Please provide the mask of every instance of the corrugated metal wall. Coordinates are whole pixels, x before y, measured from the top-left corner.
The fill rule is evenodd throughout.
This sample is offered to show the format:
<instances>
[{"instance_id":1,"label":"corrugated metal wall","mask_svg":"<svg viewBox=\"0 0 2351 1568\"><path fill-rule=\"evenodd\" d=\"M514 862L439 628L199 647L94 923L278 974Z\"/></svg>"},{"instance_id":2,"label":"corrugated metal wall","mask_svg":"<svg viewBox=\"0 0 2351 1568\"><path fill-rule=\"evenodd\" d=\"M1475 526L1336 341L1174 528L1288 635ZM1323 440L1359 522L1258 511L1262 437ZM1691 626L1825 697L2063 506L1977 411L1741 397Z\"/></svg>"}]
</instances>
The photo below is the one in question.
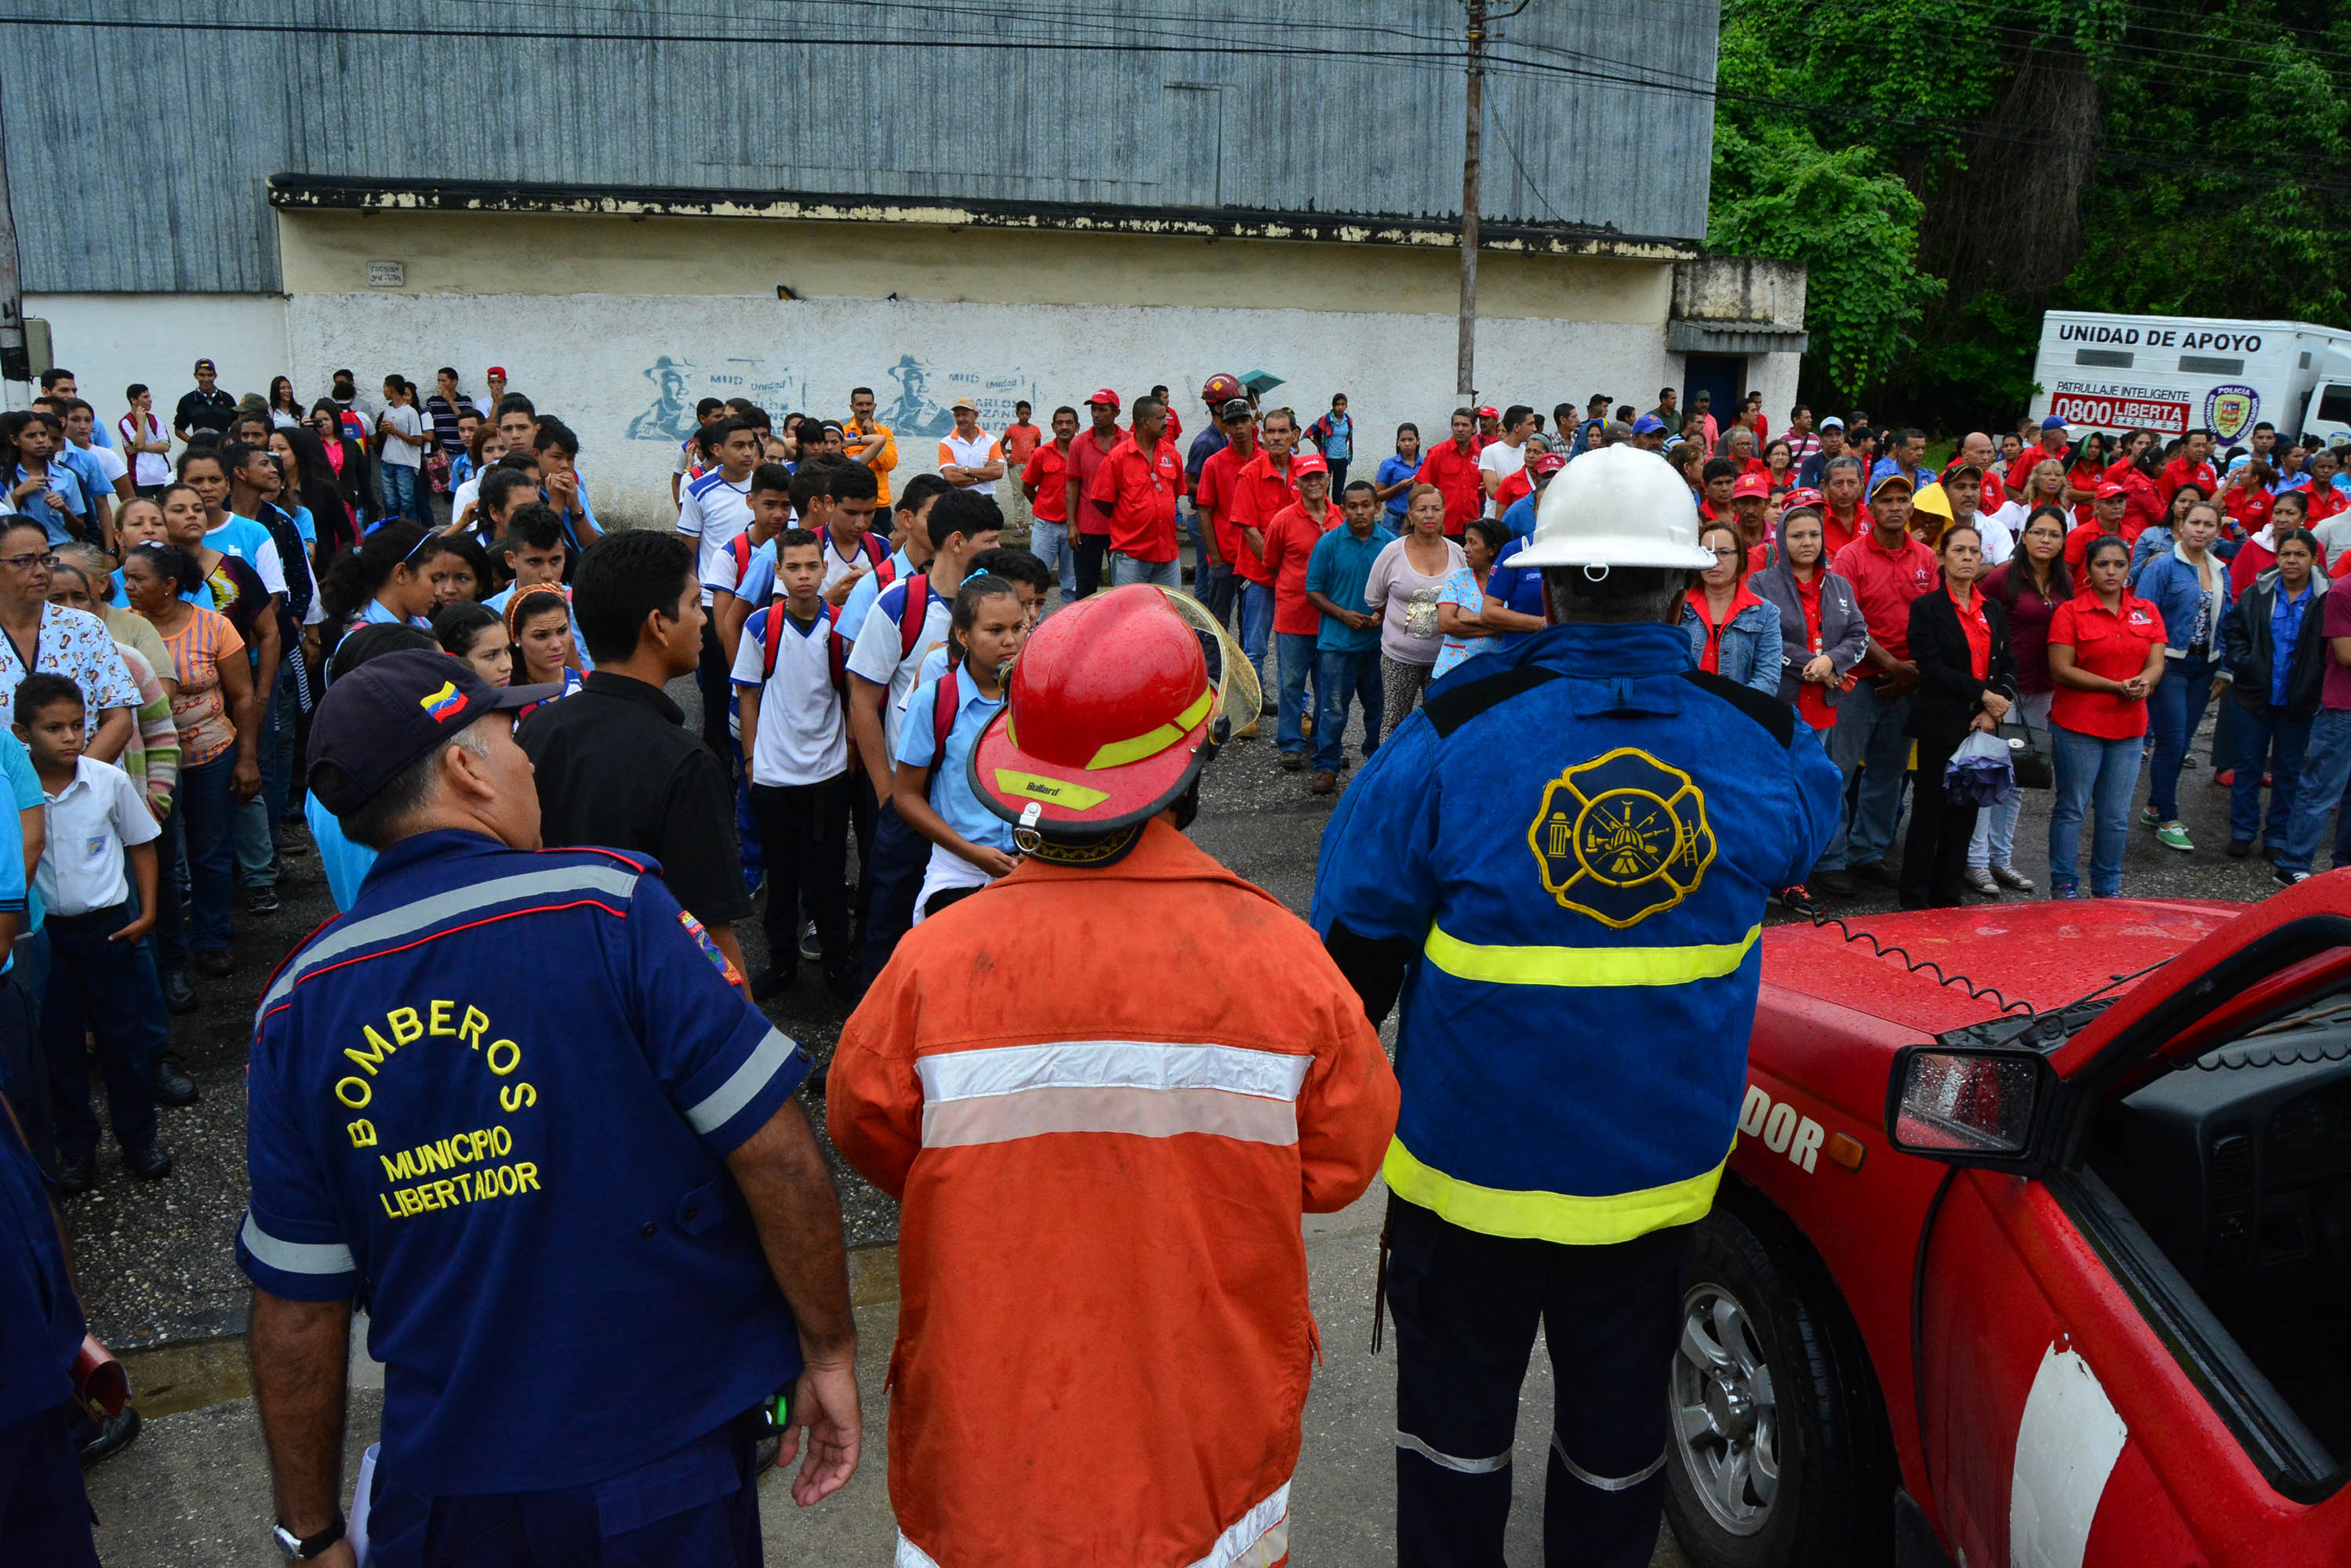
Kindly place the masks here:
<instances>
[{"instance_id":1,"label":"corrugated metal wall","mask_svg":"<svg viewBox=\"0 0 2351 1568\"><path fill-rule=\"evenodd\" d=\"M267 177L492 181L1434 216L1458 212L1462 88L1459 0L1363 0L1343 8L1285 0L1245 6L1209 0L441 0L428 6L379 0L64 0L51 24L5 27L0 117L26 290L256 291L280 285ZM1704 231L1718 0L1539 0L1499 28L1487 99L1484 214L1489 221L1602 227L1637 236L1698 238Z\"/></svg>"}]
</instances>

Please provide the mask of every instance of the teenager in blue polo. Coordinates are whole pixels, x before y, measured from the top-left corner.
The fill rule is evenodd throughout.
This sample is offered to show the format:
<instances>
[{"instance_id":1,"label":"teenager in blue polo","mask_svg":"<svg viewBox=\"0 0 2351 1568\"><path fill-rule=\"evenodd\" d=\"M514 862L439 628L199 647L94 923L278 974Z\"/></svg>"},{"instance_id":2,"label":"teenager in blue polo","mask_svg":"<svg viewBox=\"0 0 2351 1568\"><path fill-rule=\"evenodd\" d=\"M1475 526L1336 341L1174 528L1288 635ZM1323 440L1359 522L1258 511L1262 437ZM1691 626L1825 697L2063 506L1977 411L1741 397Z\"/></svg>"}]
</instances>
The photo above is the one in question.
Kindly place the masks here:
<instances>
[{"instance_id":1,"label":"teenager in blue polo","mask_svg":"<svg viewBox=\"0 0 2351 1568\"><path fill-rule=\"evenodd\" d=\"M1501 1562L1520 1389L1539 1322L1561 1375L1546 1479L1545 1562L1631 1568L1648 1563L1659 1528L1668 1412L1661 1396L1681 1325L1681 1268L1689 1226L1708 1211L1733 1138L1760 978L1760 928L1769 894L1802 878L1839 822L1840 774L1789 706L1692 667L1677 603L1704 556L1685 487L1668 464L1638 447L1606 445L1569 465L1552 483L1522 562L1543 573L1552 626L1457 668L1366 761L1326 830L1311 919L1377 1022L1401 999L1396 1056L1404 1103L1384 1170L1392 1193L1386 1291L1398 1327L1398 1562L1405 1568Z\"/></svg>"},{"instance_id":2,"label":"teenager in blue polo","mask_svg":"<svg viewBox=\"0 0 2351 1568\"><path fill-rule=\"evenodd\" d=\"M760 1411L784 1394L810 1448L793 1491L805 1505L839 1488L855 1469L859 1427L841 1221L825 1165L793 1096L810 1061L746 1001L731 967L643 857L590 849L542 852L530 762L513 739L511 711L550 695L549 687L494 687L445 654L406 650L379 656L336 683L317 713L310 749L311 787L353 840L381 852L350 911L299 946L264 990L251 1057L248 1160L252 1197L236 1250L254 1288L251 1336L256 1396L276 1477L278 1545L291 1557L339 1557L344 1524L339 1473L350 1308L367 1302L371 1354L386 1364L381 1448L370 1505L371 1563L381 1568L570 1562L748 1564L760 1561L751 1456ZM520 954L562 955L561 974L532 980Z\"/></svg>"}]
</instances>

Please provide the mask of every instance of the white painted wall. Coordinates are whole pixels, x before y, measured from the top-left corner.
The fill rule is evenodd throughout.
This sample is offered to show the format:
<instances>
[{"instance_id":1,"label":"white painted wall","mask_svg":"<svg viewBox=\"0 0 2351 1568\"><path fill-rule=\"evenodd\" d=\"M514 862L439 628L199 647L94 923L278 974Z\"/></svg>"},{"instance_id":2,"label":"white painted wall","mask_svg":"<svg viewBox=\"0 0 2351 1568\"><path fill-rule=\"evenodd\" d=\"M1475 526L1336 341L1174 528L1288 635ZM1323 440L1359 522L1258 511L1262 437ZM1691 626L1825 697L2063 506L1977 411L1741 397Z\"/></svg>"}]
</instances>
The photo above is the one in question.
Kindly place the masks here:
<instances>
[{"instance_id":1,"label":"white painted wall","mask_svg":"<svg viewBox=\"0 0 2351 1568\"><path fill-rule=\"evenodd\" d=\"M798 409L842 417L852 385L872 385L902 445L901 476L935 467L935 439L917 439L892 412L914 388L935 416L958 394L976 397L987 428L1000 430L1016 398L1036 404L1038 422L1106 383L1130 402L1156 382L1171 385L1188 443L1207 415L1196 393L1209 373L1265 370L1286 380L1266 404L1291 403L1311 422L1338 390L1350 393L1361 450L1375 465L1400 419L1440 434L1454 402L1455 320L1449 316L1175 308L1053 307L829 298L795 302L756 298L629 295L428 296L363 294L298 295L287 306L291 373L307 396L338 366L356 366L367 386L395 367L423 385L435 364L504 365L510 386L576 429L597 512L617 523L665 521L674 446L698 397L747 395L776 415ZM1497 405L1522 400L1544 409L1604 387L1629 398L1664 383L1663 325L1510 319L1485 323L1479 346L1479 379ZM676 418L657 407L665 379L674 386Z\"/></svg>"},{"instance_id":2,"label":"white painted wall","mask_svg":"<svg viewBox=\"0 0 2351 1568\"><path fill-rule=\"evenodd\" d=\"M178 398L193 388L193 365L197 357L212 358L220 371L220 385L236 394L266 394L271 378L287 372L288 349L286 298L277 295L27 294L23 313L50 322L55 363L76 372L80 394L93 405L109 431L126 411L122 389L136 382L151 386L157 413L167 424ZM328 383L324 376L296 384L307 397L323 393Z\"/></svg>"}]
</instances>

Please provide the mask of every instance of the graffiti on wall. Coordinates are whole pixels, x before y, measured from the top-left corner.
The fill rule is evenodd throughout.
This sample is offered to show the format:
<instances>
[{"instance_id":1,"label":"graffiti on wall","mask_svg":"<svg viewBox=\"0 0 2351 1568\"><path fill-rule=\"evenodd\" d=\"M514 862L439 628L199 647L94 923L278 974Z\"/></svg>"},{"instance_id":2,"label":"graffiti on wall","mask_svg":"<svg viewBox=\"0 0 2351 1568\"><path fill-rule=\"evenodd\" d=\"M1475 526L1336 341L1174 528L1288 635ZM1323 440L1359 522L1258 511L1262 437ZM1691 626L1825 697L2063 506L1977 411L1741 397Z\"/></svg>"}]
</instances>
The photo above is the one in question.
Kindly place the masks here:
<instances>
[{"instance_id":1,"label":"graffiti on wall","mask_svg":"<svg viewBox=\"0 0 2351 1568\"><path fill-rule=\"evenodd\" d=\"M705 371L691 361L663 353L641 371L654 387L653 401L629 421L625 434L631 441L677 443L690 438L695 427L695 404L701 396L750 397L777 420L792 412L846 414L849 382L835 388L813 386L808 379L772 370L762 357L733 357L723 361L723 369ZM953 428L952 403L959 399L974 402L984 428L998 432L1012 421L1015 402L1035 399L1034 381L1019 368L985 372L940 371L930 361L904 351L883 372L895 390L885 392L876 417L904 439L935 439Z\"/></svg>"},{"instance_id":2,"label":"graffiti on wall","mask_svg":"<svg viewBox=\"0 0 2351 1568\"><path fill-rule=\"evenodd\" d=\"M761 404L778 417L806 401L807 385L784 372L769 371L764 357L734 356L722 361L723 369L700 372L695 363L662 354L641 372L656 386L653 401L630 421L625 433L628 440L674 443L690 439L697 424L694 406L701 396L747 397Z\"/></svg>"}]
</instances>

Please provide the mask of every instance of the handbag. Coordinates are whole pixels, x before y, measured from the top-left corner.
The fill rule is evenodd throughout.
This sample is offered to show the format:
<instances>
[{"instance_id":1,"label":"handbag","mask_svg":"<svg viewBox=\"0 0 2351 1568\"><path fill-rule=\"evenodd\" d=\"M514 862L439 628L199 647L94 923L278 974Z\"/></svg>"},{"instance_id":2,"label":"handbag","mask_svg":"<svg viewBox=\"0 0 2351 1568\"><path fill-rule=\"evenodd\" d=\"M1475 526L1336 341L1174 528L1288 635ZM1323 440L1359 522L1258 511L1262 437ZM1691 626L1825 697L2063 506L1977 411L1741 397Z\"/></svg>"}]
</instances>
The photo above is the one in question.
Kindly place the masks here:
<instances>
[{"instance_id":1,"label":"handbag","mask_svg":"<svg viewBox=\"0 0 2351 1568\"><path fill-rule=\"evenodd\" d=\"M2049 789L2053 788L2053 766L2050 754L2029 725L2011 717L2003 720L1999 730L2000 737L2007 743L2015 784L2022 789Z\"/></svg>"}]
</instances>

